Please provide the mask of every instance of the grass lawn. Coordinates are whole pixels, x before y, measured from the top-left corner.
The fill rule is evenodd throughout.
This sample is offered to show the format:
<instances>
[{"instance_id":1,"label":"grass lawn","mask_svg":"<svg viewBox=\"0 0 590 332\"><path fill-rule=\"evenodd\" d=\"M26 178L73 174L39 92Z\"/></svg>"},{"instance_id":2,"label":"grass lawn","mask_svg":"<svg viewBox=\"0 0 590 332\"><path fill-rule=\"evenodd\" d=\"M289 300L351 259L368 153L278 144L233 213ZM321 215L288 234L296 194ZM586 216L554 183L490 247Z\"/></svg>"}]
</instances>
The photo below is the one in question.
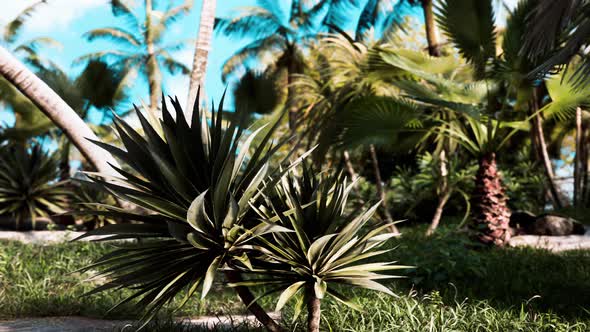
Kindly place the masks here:
<instances>
[{"instance_id":1,"label":"grass lawn","mask_svg":"<svg viewBox=\"0 0 590 332\"><path fill-rule=\"evenodd\" d=\"M444 229L437 236L427 239L422 236L423 229L415 227L405 231L403 238L391 242L397 249L391 252L392 258L403 264L418 266L414 270L402 272L408 278L394 280L392 287L400 297L396 298L374 292L353 290L347 292L366 310L362 314L328 301L323 304L323 327L336 331L590 331L590 251L573 251L556 255L542 250L508 248L487 250L475 247L463 235ZM107 314L109 308L121 301L125 292L107 292L85 297L80 296L99 284L101 280L87 280L91 275L72 272L109 251L110 244L79 243L45 246L24 245L14 242L0 242L0 319L33 316L79 315L92 317L137 318L139 314L130 306L124 306ZM209 315L244 312L244 308L232 292L218 287L205 301L192 300L184 307L174 312L171 304L161 317ZM268 298L262 302L268 309L273 308L276 299ZM288 307L285 312L285 324L292 324ZM289 328L302 329L302 321L295 321ZM163 330L171 329L165 323Z\"/></svg>"}]
</instances>

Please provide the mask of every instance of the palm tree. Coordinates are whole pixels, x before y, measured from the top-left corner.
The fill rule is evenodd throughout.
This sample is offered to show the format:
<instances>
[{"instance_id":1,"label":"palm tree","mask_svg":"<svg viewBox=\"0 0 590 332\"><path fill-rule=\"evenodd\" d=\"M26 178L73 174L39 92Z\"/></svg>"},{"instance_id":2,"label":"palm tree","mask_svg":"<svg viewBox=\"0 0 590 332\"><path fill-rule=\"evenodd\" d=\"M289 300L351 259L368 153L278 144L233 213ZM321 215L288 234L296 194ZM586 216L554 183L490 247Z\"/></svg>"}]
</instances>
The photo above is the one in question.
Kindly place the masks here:
<instances>
[{"instance_id":1,"label":"palm tree","mask_svg":"<svg viewBox=\"0 0 590 332\"><path fill-rule=\"evenodd\" d=\"M562 0L558 1L546 0L540 0L535 2L527 18L527 27L520 50L534 61L542 60L532 73L539 75L564 68L579 52L587 48L590 42L590 31L588 27L590 23L587 14L590 9L590 2L583 0ZM590 61L584 57L571 79L579 85L590 78ZM547 57L550 52L551 56Z\"/></svg>"},{"instance_id":2,"label":"palm tree","mask_svg":"<svg viewBox=\"0 0 590 332\"><path fill-rule=\"evenodd\" d=\"M428 47L428 53L432 56L441 56L440 45L435 23L435 19L433 11L433 0L405 0L399 1L394 5L391 1L383 0L368 0L362 9L356 28L356 40L362 40L370 29L375 27L380 20L386 35L388 31L390 31L399 26L400 10L407 6L415 6L419 5L422 9L425 23L425 31Z\"/></svg>"},{"instance_id":3,"label":"palm tree","mask_svg":"<svg viewBox=\"0 0 590 332\"><path fill-rule=\"evenodd\" d=\"M191 114L199 89L200 88L203 94L206 75L208 54L211 48L211 42L214 25L215 17L216 0L203 0L202 4L197 41L195 45L195 50L192 69L190 75L190 82L186 108L187 116Z\"/></svg>"},{"instance_id":4,"label":"palm tree","mask_svg":"<svg viewBox=\"0 0 590 332\"><path fill-rule=\"evenodd\" d=\"M99 140L92 131L73 109L44 82L40 79L9 52L5 48L0 46L0 74L38 107L55 125L59 127L84 156L98 171L105 172L112 175L116 173L109 164L119 167L117 161L107 152L98 147L88 140Z\"/></svg>"},{"instance_id":5,"label":"palm tree","mask_svg":"<svg viewBox=\"0 0 590 332\"><path fill-rule=\"evenodd\" d=\"M263 67L272 67L275 72L285 72L285 80L284 85L287 89L287 100L292 100L295 93L295 89L292 84L294 74L302 73L304 67L303 42L313 35L314 25L306 7L298 0L292 0L287 12L284 12L279 4L268 0L257 0L258 7L250 7L242 9L241 13L233 18L216 18L215 29L228 36L240 38L248 36L255 39L239 50L224 63L222 77L224 82L230 74L234 74L256 60L261 62ZM293 103L289 102L289 125L292 131L296 129L298 118L298 107Z\"/></svg>"},{"instance_id":6,"label":"palm tree","mask_svg":"<svg viewBox=\"0 0 590 332\"><path fill-rule=\"evenodd\" d=\"M144 0L144 17L134 12L128 1L122 0L111 0L113 14L124 18L128 26L124 28L118 27L108 27L91 30L84 35L90 41L97 39L104 39L114 41L121 47L120 49L103 51L87 54L79 58L77 62L89 60L104 60L118 67L130 69L141 74L148 80L150 101L149 108L152 113L158 109L159 99L162 94L162 73L164 69L172 74L179 72L187 75L190 71L186 66L172 57L171 52L181 50L187 41L179 41L169 44L164 43L165 32L170 25L188 12L192 4L187 3L174 7L169 7L163 12L155 10L153 0Z\"/></svg>"}]
</instances>

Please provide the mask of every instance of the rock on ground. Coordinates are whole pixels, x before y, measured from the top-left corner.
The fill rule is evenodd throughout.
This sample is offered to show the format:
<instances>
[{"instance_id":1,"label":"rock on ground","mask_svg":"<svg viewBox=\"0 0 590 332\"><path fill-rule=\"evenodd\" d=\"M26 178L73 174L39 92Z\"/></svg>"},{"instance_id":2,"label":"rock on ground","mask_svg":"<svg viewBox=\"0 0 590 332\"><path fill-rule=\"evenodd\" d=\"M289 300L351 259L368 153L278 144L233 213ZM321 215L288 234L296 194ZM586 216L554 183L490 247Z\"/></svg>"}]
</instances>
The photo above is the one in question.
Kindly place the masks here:
<instances>
[{"instance_id":1,"label":"rock on ground","mask_svg":"<svg viewBox=\"0 0 590 332\"><path fill-rule=\"evenodd\" d=\"M514 247L523 247L525 246L542 249L546 249L555 252L559 252L569 250L590 249L590 236L580 235L555 236L521 235L512 237L508 243L509 246Z\"/></svg>"}]
</instances>

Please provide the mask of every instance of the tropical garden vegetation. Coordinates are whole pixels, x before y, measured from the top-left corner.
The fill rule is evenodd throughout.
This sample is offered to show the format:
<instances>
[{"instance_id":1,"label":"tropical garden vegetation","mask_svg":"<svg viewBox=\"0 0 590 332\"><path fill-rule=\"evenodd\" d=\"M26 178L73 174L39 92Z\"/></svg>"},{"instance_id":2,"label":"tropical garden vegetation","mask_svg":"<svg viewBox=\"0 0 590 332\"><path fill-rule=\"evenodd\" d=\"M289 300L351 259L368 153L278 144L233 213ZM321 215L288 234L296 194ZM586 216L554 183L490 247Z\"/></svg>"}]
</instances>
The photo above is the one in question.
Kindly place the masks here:
<instances>
[{"instance_id":1,"label":"tropical garden vegetation","mask_svg":"<svg viewBox=\"0 0 590 332\"><path fill-rule=\"evenodd\" d=\"M570 230L556 235L583 234L590 210L588 84L588 1L521 0L506 13L505 23L496 21L502 7L492 0L390 1L371 0L283 1L259 0L229 16L216 17L216 0L201 0L197 41L167 40L171 27L196 8L193 2L109 1L117 25L82 31L80 37L92 43L99 40L113 46L75 58L75 75L45 56L45 49L58 43L48 36L20 42L19 34L40 6L51 6L51 0L35 2L6 25L0 41L0 106L14 115L15 122L0 126L0 228L17 230L66 229L81 232L74 243L39 247L8 240L0 243L0 318L64 315L108 316L138 320L134 328L148 330L182 330L175 317L249 311L265 330L394 331L454 330L583 331L589 329L588 250L555 253L542 249L514 249L511 241L525 234L548 235L539 222L558 218ZM205 84L208 59L215 34L247 42L225 61L219 74L228 89L216 92ZM165 74L187 75L187 105L162 90ZM129 99L138 78L147 84L147 104ZM181 61L175 52L190 49L192 68Z\"/></svg>"}]
</instances>

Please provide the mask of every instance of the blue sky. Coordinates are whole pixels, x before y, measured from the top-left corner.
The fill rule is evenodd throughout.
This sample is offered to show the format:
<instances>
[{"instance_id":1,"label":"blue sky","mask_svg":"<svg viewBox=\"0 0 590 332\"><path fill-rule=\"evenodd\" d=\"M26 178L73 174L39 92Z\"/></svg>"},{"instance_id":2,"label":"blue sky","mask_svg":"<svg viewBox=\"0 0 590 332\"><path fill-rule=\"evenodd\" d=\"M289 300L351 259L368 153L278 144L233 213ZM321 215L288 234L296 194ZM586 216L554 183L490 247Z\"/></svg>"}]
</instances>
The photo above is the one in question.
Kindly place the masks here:
<instances>
[{"instance_id":1,"label":"blue sky","mask_svg":"<svg viewBox=\"0 0 590 332\"><path fill-rule=\"evenodd\" d=\"M85 53L117 47L111 43L103 41L88 42L81 36L87 31L104 26L122 26L121 18L115 18L112 14L107 0L48 0L48 4L38 9L26 24L21 37L22 41L39 36L49 36L57 40L63 46L58 49L45 49L41 52L50 59L58 64L67 72L73 74L82 69L81 66L72 66L73 60ZM212 52L210 53L206 80L207 97L218 99L225 86L220 80L221 66L234 52L248 43L246 39L231 39L216 33L213 41ZM194 50L194 43L188 40L196 38L202 1L195 0L193 8L188 15L174 24L166 36L166 41L173 42L180 40L187 40L187 48L176 53L175 57L190 67ZM177 95L183 106L188 87L188 78L181 75L165 75L163 85L165 94ZM16 14L36 0L2 0L0 7L0 26L14 18ZM240 7L256 5L256 0L217 0L216 16L232 16ZM131 90L131 101L148 100L147 85L144 80L137 79ZM345 29L351 30L358 19L359 11L350 13L351 19ZM11 122L9 114L0 111L0 122ZM421 12L418 8L412 14L422 21ZM290 0L276 0L287 7ZM164 0L159 4L166 4ZM136 4L141 0L135 0Z\"/></svg>"}]
</instances>

